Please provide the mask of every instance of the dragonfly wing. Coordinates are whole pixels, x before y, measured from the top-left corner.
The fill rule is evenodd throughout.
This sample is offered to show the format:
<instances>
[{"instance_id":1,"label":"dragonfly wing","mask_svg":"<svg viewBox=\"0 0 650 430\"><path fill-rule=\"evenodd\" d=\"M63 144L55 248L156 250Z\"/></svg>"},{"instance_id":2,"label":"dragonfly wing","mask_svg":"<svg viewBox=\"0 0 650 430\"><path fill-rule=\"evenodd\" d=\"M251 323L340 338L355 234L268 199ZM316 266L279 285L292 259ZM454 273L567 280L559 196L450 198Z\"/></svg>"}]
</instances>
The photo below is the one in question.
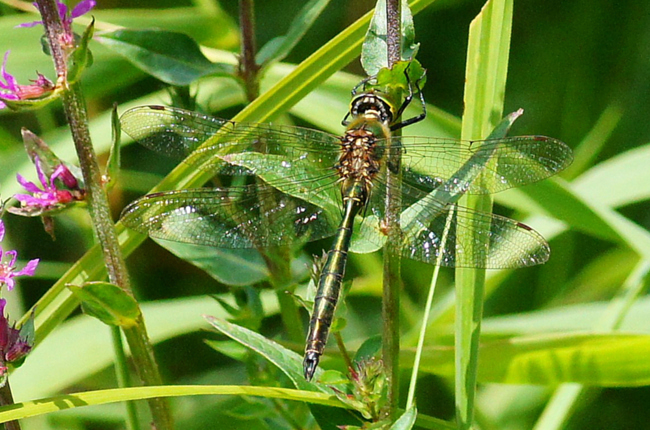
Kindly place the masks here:
<instances>
[{"instance_id":1,"label":"dragonfly wing","mask_svg":"<svg viewBox=\"0 0 650 430\"><path fill-rule=\"evenodd\" d=\"M140 106L126 111L120 118L121 128L130 136L144 146L159 153L179 159L183 158L220 130L225 128L232 127L232 122L199 114L199 113L173 108L161 106Z\"/></svg>"},{"instance_id":2,"label":"dragonfly wing","mask_svg":"<svg viewBox=\"0 0 650 430\"><path fill-rule=\"evenodd\" d=\"M450 267L465 267L499 269L525 267L544 263L549 259L550 248L542 236L528 226L508 218L492 214L475 211L452 204L422 209L420 216L401 226L404 233L402 254L406 257L427 263Z\"/></svg>"},{"instance_id":3,"label":"dragonfly wing","mask_svg":"<svg viewBox=\"0 0 650 430\"><path fill-rule=\"evenodd\" d=\"M403 182L401 191L402 211L400 223L403 234L402 253L405 257L432 264L450 267L501 268L512 268L530 266L544 263L550 255L549 246L541 235L529 227L512 219L488 213L475 211L456 205L460 195L440 189L430 193L426 193ZM366 216L367 225L362 230L363 238L380 247L385 241L385 232L381 232L381 221L385 215L385 197L387 185L381 180L374 183L369 206L373 217ZM476 232L473 237L467 233L472 229Z\"/></svg>"},{"instance_id":4,"label":"dragonfly wing","mask_svg":"<svg viewBox=\"0 0 650 430\"><path fill-rule=\"evenodd\" d=\"M336 229L335 221L321 208L268 187L252 185L240 187L187 189L148 195L133 202L124 209L121 220L128 227L156 238L194 244L205 245L221 248L260 248L279 245L288 245L320 239L332 235Z\"/></svg>"},{"instance_id":5,"label":"dragonfly wing","mask_svg":"<svg viewBox=\"0 0 650 430\"><path fill-rule=\"evenodd\" d=\"M558 139L542 136L518 136L484 141L462 142L453 139L414 137L393 138L392 149L402 151L403 179L421 189L427 191L442 189L448 192L464 192L472 194L484 194L498 192L509 188L522 186L543 180L566 168L572 161L571 149ZM479 174L483 175L484 181L474 182ZM385 146L385 142L380 143Z\"/></svg>"},{"instance_id":6,"label":"dragonfly wing","mask_svg":"<svg viewBox=\"0 0 650 430\"><path fill-rule=\"evenodd\" d=\"M250 175L250 171L244 168L225 164L220 156L233 153L250 152L281 155L289 162L305 160L310 162L313 169L331 170L340 155L340 138L324 132L298 127L268 124L237 123L186 110L161 106L142 106L126 111L121 118L122 130L146 147L160 153L177 158L182 158L191 154L185 161L195 167L222 174L235 175Z\"/></svg>"}]
</instances>

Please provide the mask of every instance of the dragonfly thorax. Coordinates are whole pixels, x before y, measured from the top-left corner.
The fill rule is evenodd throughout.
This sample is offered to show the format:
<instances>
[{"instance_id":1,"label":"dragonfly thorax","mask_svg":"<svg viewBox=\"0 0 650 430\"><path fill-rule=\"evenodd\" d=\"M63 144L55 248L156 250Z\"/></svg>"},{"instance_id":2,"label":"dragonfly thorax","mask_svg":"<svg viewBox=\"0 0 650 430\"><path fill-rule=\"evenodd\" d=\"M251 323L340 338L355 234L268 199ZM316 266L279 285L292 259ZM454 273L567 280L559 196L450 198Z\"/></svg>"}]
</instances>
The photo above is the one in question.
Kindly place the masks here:
<instances>
[{"instance_id":1,"label":"dragonfly thorax","mask_svg":"<svg viewBox=\"0 0 650 430\"><path fill-rule=\"evenodd\" d=\"M336 166L336 168L341 179L343 195L345 196L345 190L353 186L361 186L364 190L365 196L369 195L372 182L380 169L380 159L375 152L376 136L374 132L362 127L356 129L348 130L341 140L341 144L342 153Z\"/></svg>"}]
</instances>

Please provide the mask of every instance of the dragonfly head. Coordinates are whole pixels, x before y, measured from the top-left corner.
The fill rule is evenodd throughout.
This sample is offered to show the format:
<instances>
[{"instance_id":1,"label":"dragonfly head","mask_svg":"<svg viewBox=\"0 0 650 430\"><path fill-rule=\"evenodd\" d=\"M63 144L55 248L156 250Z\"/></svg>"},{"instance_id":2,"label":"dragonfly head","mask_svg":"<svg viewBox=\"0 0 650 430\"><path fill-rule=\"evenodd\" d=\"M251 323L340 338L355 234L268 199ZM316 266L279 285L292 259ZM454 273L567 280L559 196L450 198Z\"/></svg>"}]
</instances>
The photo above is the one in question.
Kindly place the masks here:
<instances>
[{"instance_id":1,"label":"dragonfly head","mask_svg":"<svg viewBox=\"0 0 650 430\"><path fill-rule=\"evenodd\" d=\"M350 114L354 119L363 118L378 121L387 126L393 122L395 110L392 103L383 95L376 91L369 91L355 97L352 101L350 107Z\"/></svg>"}]
</instances>

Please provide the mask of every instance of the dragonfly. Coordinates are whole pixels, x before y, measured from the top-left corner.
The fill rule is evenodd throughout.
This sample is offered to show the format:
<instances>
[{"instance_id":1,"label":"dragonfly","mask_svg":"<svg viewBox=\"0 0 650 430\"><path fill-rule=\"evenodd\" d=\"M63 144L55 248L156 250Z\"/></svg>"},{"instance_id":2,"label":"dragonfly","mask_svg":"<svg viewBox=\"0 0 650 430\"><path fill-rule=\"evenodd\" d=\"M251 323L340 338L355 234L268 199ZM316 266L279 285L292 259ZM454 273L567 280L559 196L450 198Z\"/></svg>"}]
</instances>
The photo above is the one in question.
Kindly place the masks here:
<instances>
[{"instance_id":1,"label":"dragonfly","mask_svg":"<svg viewBox=\"0 0 650 430\"><path fill-rule=\"evenodd\" d=\"M181 157L191 166L215 174L219 181L215 186L153 193L135 200L124 209L121 219L126 226L154 238L222 248L268 248L300 244L334 236L334 242L320 271L306 345L303 366L305 378L311 380L323 354L345 273L347 257L354 230L364 240L381 248L385 242L386 193L400 193L402 210L399 223L401 255L411 259L446 267L516 268L542 264L549 258L550 248L542 236L530 227L506 217L463 208L456 203L463 194L486 194L526 185L548 178L565 168L572 160L571 150L560 140L543 136L525 136L467 142L444 138L392 136L392 132L421 118L397 121L406 104L396 107L387 95L375 88L353 95L345 133L341 136L303 127L259 123L239 123L173 107L145 106L130 109L121 116L122 129L142 145L165 155ZM391 173L401 173L402 180L396 185L386 178ZM476 234L467 236L461 232L472 225ZM399 156L399 168L389 161Z\"/></svg>"}]
</instances>

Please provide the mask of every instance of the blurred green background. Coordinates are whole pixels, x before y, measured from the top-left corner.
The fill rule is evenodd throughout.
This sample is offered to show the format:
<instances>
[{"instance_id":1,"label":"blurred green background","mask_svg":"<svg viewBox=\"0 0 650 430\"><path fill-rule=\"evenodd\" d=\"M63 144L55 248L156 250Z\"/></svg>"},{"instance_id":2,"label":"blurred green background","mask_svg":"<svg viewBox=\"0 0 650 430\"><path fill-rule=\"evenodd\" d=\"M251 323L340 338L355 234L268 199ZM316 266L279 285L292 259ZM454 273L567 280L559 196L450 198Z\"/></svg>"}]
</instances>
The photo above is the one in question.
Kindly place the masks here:
<instances>
[{"instance_id":1,"label":"blurred green background","mask_svg":"<svg viewBox=\"0 0 650 430\"><path fill-rule=\"evenodd\" d=\"M556 137L576 149L584 142L583 164L566 176L569 180L591 167L650 141L650 1L515 1L505 112L523 108L526 113L514 125L511 135L538 134ZM637 258L631 252L572 229L551 241L553 254L547 266L516 272L486 304L486 316L532 310L565 304L610 300ZM481 1L440 0L415 17L417 39L421 43L418 59L428 70L428 81L424 91L427 102L459 118L462 113L468 26L483 5ZM22 259L41 257L44 261L35 279L25 279L12 297L10 315L20 315L94 242L85 212L77 210L57 218L55 243L42 231L40 220L5 217L8 233L2 248L17 249ZM101 31L103 22L135 28L160 27L188 33L205 46L237 52L237 1L225 1L211 14L194 11L190 1L100 1L94 13ZM96 43L91 46L96 58L83 82L93 122L93 136L104 159L110 140L108 113L113 101L124 105L141 96L162 104L168 101L163 84ZM228 292L227 288L148 240L127 260L140 299L147 301ZM33 175L20 141L20 129L25 126L45 137L62 157L74 161L60 106L56 102L44 111L18 114L0 110L0 190L3 200L17 191L14 174ZM242 367L213 351L201 341L212 334L197 332L156 345L166 381L180 383L242 381ZM648 427L650 392L647 388L610 388L590 391L565 428L574 429L639 429ZM40 52L40 29L14 29L15 24L36 19L2 6L0 52L11 51L7 68L24 85L38 71L52 78L50 60ZM486 387L480 400L483 424L499 422L498 429L530 429L543 408L549 389L539 387L513 394L492 386ZM124 205L153 186L174 164L133 145L124 150L125 173L110 196L116 218ZM285 62L297 64L374 6L374 1L333 1ZM370 273L381 257L363 254L352 259L348 277L356 279L349 302L360 316L379 309L376 280ZM304 2L297 0L266 0L256 2L258 47L287 30L290 20L286 13L297 10ZM27 422L24 428L115 428L118 407L75 411L50 419ZM419 411L447 419L453 418L453 399L446 381L430 375L420 382L420 398ZM222 418L212 398L182 399L177 405L192 405L179 428L213 428ZM629 189L639 188L641 194L619 212L646 229L650 223L645 181L629 181ZM432 268L405 261L406 291L414 302L420 302ZM65 386L66 391L111 386L112 371L105 369ZM201 100L210 100L209 83L193 87ZM264 334L273 336L281 326L277 318L271 318ZM330 245L327 240L309 247L314 255ZM228 119L241 105L236 104L217 114ZM363 75L357 59L344 70ZM345 110L331 114L340 121ZM232 400L220 400L226 410ZM213 427L201 427L201 422L212 423ZM170 324L174 325L174 315L168 315ZM216 4L206 0L207 8Z\"/></svg>"}]
</instances>

